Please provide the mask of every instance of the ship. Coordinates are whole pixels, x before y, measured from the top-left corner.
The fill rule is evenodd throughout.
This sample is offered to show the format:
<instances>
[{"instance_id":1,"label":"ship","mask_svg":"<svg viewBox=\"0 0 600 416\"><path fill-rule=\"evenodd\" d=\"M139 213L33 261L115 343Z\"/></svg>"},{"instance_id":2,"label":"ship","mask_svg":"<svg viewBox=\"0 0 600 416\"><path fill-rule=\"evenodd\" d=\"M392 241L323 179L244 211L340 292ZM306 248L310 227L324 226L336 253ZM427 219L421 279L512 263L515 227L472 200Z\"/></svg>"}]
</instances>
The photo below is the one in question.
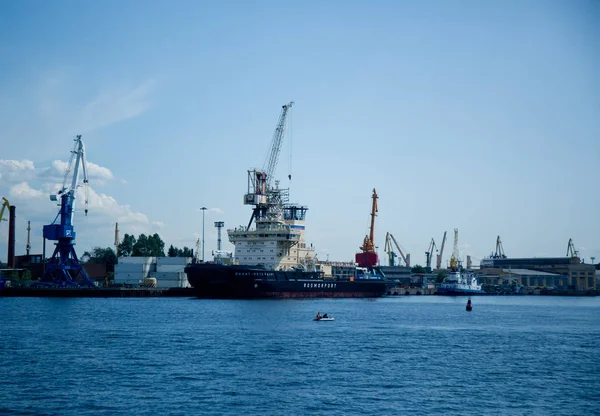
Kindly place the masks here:
<instances>
[{"instance_id":1,"label":"ship","mask_svg":"<svg viewBox=\"0 0 600 416\"><path fill-rule=\"evenodd\" d=\"M449 276L444 279L437 290L436 294L441 295L450 295L452 296L469 295L486 294L482 289L481 285L478 284L476 276L471 272L452 271Z\"/></svg>"},{"instance_id":2,"label":"ship","mask_svg":"<svg viewBox=\"0 0 600 416\"><path fill-rule=\"evenodd\" d=\"M352 273L340 275L327 271L325 265L319 263L313 246L305 241L305 221L308 207L295 203L289 203L289 188L280 188L279 181L272 180L284 131L286 116L293 102L283 106L273 139L269 158L265 163L265 168L248 170L248 186L243 203L254 207L248 224L227 230L228 239L234 246L233 256L216 256L213 261L207 262L195 259L184 268L189 283L195 290L195 295L200 298L239 299L272 298L362 298L383 296L389 290L389 282L377 268L354 267ZM221 248L218 244L217 252L221 253Z\"/></svg>"},{"instance_id":3,"label":"ship","mask_svg":"<svg viewBox=\"0 0 600 416\"><path fill-rule=\"evenodd\" d=\"M355 298L380 297L386 294L391 284L377 268L354 267L350 275L336 275L326 271L325 265L319 263L312 244L307 244L304 237L307 207L288 203L288 190L277 187L270 190L270 203L266 210L258 204L259 210L253 210L251 221L255 221L255 227L241 226L227 230L229 240L235 247L233 257L221 256L210 262L193 261L184 268L189 283L195 290L195 295L200 298L233 299L277 298ZM264 177L260 171L248 171L253 179ZM250 194L246 201L255 201L256 194ZM232 259L228 263L222 259Z\"/></svg>"}]
</instances>

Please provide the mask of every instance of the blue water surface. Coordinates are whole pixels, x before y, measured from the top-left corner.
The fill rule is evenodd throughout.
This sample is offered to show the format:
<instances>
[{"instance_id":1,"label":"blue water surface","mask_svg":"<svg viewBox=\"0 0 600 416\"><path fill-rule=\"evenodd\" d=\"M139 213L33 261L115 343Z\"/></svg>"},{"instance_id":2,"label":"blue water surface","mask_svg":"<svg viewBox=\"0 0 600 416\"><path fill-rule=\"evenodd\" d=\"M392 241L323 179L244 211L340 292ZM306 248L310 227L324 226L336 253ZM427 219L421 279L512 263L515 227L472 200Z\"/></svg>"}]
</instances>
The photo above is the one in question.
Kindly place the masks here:
<instances>
[{"instance_id":1,"label":"blue water surface","mask_svg":"<svg viewBox=\"0 0 600 416\"><path fill-rule=\"evenodd\" d=\"M473 297L473 312L465 312L466 298L421 296L374 299L340 299L227 301L184 298L72 299L0 298L0 414L31 415L379 415L466 415L600 415L600 298L524 297ZM313 322L317 311L335 317L333 322Z\"/></svg>"}]
</instances>

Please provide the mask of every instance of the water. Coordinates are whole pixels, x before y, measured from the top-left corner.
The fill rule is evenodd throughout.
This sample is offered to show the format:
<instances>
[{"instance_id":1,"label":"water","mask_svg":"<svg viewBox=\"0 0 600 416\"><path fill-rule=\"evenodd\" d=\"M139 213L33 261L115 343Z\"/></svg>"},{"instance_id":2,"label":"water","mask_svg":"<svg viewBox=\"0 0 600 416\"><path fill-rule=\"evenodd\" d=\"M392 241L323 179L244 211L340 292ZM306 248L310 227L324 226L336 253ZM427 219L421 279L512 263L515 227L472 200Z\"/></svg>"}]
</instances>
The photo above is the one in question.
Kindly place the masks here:
<instances>
[{"instance_id":1,"label":"water","mask_svg":"<svg viewBox=\"0 0 600 416\"><path fill-rule=\"evenodd\" d=\"M474 297L472 313L465 312L466 298L413 296L376 299L226 301L179 298L121 299L64 299L0 298L0 414L37 415L194 415L198 414L275 415L387 415L391 414L600 415L600 298L518 297ZM334 322L312 322L317 311L336 317Z\"/></svg>"}]
</instances>

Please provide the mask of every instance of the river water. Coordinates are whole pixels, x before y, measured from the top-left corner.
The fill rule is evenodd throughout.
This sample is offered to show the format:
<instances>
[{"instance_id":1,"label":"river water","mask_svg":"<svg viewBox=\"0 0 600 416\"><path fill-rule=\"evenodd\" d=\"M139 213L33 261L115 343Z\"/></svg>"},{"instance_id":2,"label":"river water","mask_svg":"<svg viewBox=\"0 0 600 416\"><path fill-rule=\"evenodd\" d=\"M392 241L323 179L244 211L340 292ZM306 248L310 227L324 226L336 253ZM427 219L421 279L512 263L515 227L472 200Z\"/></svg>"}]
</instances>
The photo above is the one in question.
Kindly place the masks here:
<instances>
[{"instance_id":1,"label":"river water","mask_svg":"<svg viewBox=\"0 0 600 416\"><path fill-rule=\"evenodd\" d=\"M536 297L473 297L473 312L465 312L466 297L402 296L377 299L339 299L227 301L184 298L78 299L0 298L0 414L31 415L348 415L437 414L454 415L477 414L506 415L600 415L600 298ZM317 311L335 317L333 322L313 322Z\"/></svg>"}]
</instances>

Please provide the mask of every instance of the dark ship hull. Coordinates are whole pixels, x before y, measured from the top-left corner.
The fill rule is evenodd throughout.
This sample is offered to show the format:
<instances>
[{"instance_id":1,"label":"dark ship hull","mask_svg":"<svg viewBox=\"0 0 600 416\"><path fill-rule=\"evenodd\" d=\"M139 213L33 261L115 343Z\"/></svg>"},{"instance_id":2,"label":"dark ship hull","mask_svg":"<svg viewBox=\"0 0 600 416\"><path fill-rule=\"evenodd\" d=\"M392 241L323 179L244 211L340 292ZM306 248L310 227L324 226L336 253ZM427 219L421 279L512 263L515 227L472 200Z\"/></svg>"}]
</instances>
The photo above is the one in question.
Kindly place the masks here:
<instances>
[{"instance_id":1,"label":"dark ship hull","mask_svg":"<svg viewBox=\"0 0 600 416\"><path fill-rule=\"evenodd\" d=\"M185 269L188 281L195 290L195 295L200 298L229 299L288 298L371 298L380 297L386 294L388 290L388 282L384 279L362 279L346 280L324 279L319 272L297 271L275 271L267 270L258 266L224 265L209 263L188 264Z\"/></svg>"}]
</instances>

